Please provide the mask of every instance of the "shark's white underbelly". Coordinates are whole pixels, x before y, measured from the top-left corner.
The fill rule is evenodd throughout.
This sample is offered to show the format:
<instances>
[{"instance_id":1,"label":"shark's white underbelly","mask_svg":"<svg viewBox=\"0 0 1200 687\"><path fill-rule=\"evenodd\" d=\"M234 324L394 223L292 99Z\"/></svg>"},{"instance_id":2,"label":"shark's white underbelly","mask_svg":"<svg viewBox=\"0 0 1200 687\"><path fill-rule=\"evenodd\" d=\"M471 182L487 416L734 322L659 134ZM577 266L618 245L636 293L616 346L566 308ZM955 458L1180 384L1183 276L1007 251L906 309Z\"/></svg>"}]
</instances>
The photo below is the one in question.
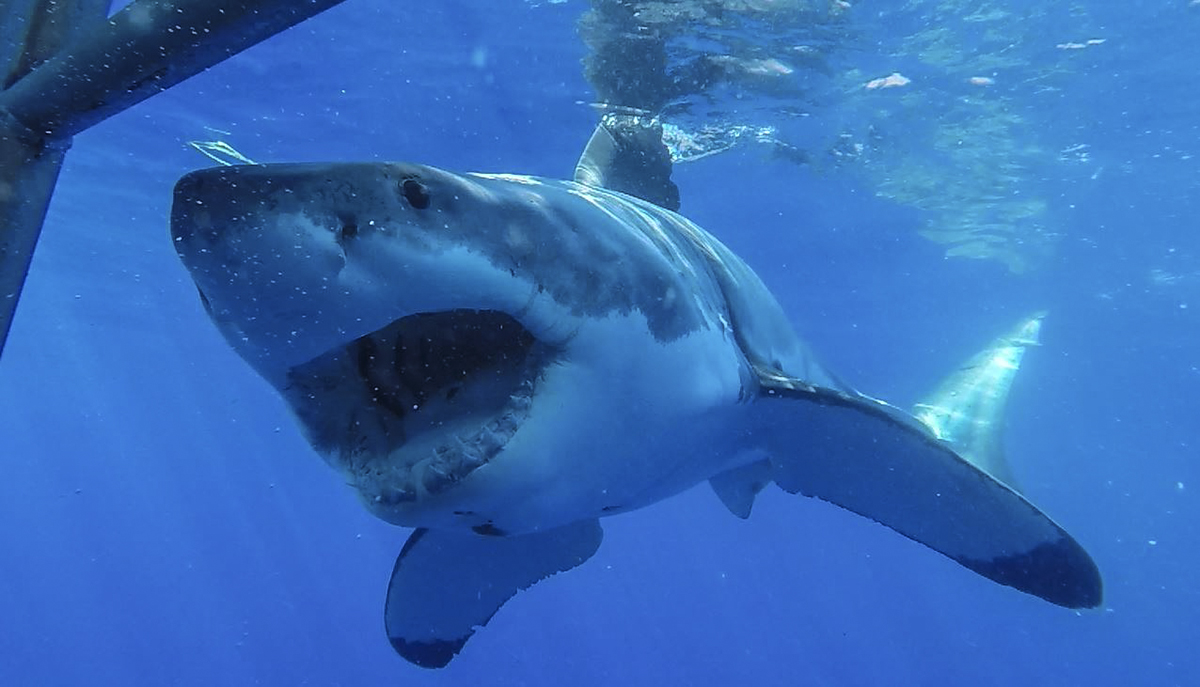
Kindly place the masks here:
<instances>
[{"instance_id":1,"label":"shark's white underbelly","mask_svg":"<svg viewBox=\"0 0 1200 687\"><path fill-rule=\"evenodd\" d=\"M539 386L534 410L500 455L454 487L446 501L439 500L437 511L414 512L414 527L464 527L485 519L506 534L538 530L642 507L684 490L728 467L735 459L745 407L736 402L743 390L744 360L725 332L715 327L668 342L656 341L646 328L644 318L637 312L584 322L569 359L548 369Z\"/></svg>"}]
</instances>

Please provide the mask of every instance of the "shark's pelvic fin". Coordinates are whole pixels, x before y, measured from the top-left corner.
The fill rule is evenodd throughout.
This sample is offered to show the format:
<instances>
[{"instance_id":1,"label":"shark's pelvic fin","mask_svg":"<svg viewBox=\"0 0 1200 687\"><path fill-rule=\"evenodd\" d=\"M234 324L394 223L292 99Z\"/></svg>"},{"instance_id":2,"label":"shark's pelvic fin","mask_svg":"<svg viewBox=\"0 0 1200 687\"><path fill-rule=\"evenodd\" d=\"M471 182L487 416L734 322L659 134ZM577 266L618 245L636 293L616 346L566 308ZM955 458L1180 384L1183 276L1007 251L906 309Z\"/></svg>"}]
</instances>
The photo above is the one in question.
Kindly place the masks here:
<instances>
[{"instance_id":1,"label":"shark's pelvic fin","mask_svg":"<svg viewBox=\"0 0 1200 687\"><path fill-rule=\"evenodd\" d=\"M939 552L987 578L1069 608L1095 607L1101 602L1102 586L1097 566L1079 544L1047 516L1014 491L958 455L949 444L933 436L924 425L903 411L870 398L813 386L777 376L764 376L762 406L764 447L772 454L773 480L786 491L819 498L876 521Z\"/></svg>"},{"instance_id":2,"label":"shark's pelvic fin","mask_svg":"<svg viewBox=\"0 0 1200 687\"><path fill-rule=\"evenodd\" d=\"M608 113L601 119L576 166L574 178L577 182L617 191L640 198L672 211L680 209L680 197L678 187L671 181L672 163L670 153L662 139L662 124L656 119L650 116Z\"/></svg>"},{"instance_id":3,"label":"shark's pelvic fin","mask_svg":"<svg viewBox=\"0 0 1200 687\"><path fill-rule=\"evenodd\" d=\"M914 415L938 438L950 443L962 457L1015 490L1019 488L1004 453L1001 439L1005 409L1010 390L1027 348L1038 345L1041 325L1046 313L1039 312L1023 320L1006 335L996 339L984 350L973 357L943 381L936 390L914 408Z\"/></svg>"},{"instance_id":4,"label":"shark's pelvic fin","mask_svg":"<svg viewBox=\"0 0 1200 687\"><path fill-rule=\"evenodd\" d=\"M505 602L519 591L556 573L569 570L588 560L596 551L602 539L602 531L597 519L535 533L516 536L487 536L468 532L420 529L414 531L397 558L388 588L384 612L387 635L396 651L410 662L426 668L438 668L447 665L478 627L483 627Z\"/></svg>"},{"instance_id":5,"label":"shark's pelvic fin","mask_svg":"<svg viewBox=\"0 0 1200 687\"><path fill-rule=\"evenodd\" d=\"M736 516L743 519L749 518L756 495L772 481L772 465L766 458L720 473L710 479L710 485L723 504Z\"/></svg>"}]
</instances>

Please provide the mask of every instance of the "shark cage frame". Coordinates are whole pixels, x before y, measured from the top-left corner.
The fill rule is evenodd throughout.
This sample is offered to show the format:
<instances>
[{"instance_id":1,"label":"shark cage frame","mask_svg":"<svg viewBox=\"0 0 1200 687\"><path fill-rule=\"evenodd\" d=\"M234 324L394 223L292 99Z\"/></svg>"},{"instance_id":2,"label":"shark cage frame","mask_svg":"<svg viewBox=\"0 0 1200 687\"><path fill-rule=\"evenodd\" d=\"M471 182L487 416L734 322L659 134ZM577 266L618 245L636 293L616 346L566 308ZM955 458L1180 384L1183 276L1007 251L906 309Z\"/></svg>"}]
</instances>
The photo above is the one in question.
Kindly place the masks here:
<instances>
[{"instance_id":1,"label":"shark cage frame","mask_svg":"<svg viewBox=\"0 0 1200 687\"><path fill-rule=\"evenodd\" d=\"M3 350L66 151L76 134L270 37L336 5L344 0L134 0L109 18L110 0L0 0L0 356Z\"/></svg>"}]
</instances>

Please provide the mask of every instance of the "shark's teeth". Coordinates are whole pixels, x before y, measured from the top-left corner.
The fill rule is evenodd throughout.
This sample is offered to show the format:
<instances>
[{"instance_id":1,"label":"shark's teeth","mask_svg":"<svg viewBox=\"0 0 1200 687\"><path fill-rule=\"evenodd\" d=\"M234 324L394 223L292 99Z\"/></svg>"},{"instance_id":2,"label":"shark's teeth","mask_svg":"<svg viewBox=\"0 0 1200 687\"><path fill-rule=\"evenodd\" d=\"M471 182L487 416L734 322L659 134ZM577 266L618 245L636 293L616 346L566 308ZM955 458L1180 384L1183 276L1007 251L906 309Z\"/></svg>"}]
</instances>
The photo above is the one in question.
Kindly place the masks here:
<instances>
[{"instance_id":1,"label":"shark's teeth","mask_svg":"<svg viewBox=\"0 0 1200 687\"><path fill-rule=\"evenodd\" d=\"M485 426L480 432L478 436L479 443L478 446L484 453L494 453L504 446L504 439L496 433L495 429L499 423L492 423L492 426Z\"/></svg>"},{"instance_id":2,"label":"shark's teeth","mask_svg":"<svg viewBox=\"0 0 1200 687\"><path fill-rule=\"evenodd\" d=\"M530 415L537 383L547 363L549 355L545 349L539 349L526 357L520 375L520 381L510 391L506 401L491 419L482 423L473 431L455 434L448 433L441 438L438 444L419 457L406 450L407 439L384 456L368 459L360 478L352 482L367 496L367 500L381 507L399 506L437 495L447 490L498 456Z\"/></svg>"},{"instance_id":3,"label":"shark's teeth","mask_svg":"<svg viewBox=\"0 0 1200 687\"><path fill-rule=\"evenodd\" d=\"M458 454L462 462L467 467L477 467L483 464L489 456L485 456L479 449L478 445L474 443L470 444L466 443L460 438L456 436L454 439L458 449Z\"/></svg>"},{"instance_id":4,"label":"shark's teeth","mask_svg":"<svg viewBox=\"0 0 1200 687\"><path fill-rule=\"evenodd\" d=\"M505 437L505 441L515 432L520 423L524 419L524 415L520 416L520 421L513 413L503 415L496 419L492 426L494 432Z\"/></svg>"},{"instance_id":5,"label":"shark's teeth","mask_svg":"<svg viewBox=\"0 0 1200 687\"><path fill-rule=\"evenodd\" d=\"M440 493L444 491L455 482L447 475L438 475L432 472L426 472L422 478L422 487L427 494L432 495Z\"/></svg>"},{"instance_id":6,"label":"shark's teeth","mask_svg":"<svg viewBox=\"0 0 1200 687\"><path fill-rule=\"evenodd\" d=\"M533 382L525 382L496 418L484 424L473 434L466 436L453 435L443 444L431 450L428 455L411 466L408 471L408 485L401 489L375 498L375 502L387 505L413 501L421 497L439 494L463 479L476 469L486 464L500 453L528 415L532 404Z\"/></svg>"},{"instance_id":7,"label":"shark's teeth","mask_svg":"<svg viewBox=\"0 0 1200 687\"><path fill-rule=\"evenodd\" d=\"M473 469L482 465L487 462L483 454L468 451L463 453L462 456L463 461L466 467Z\"/></svg>"},{"instance_id":8,"label":"shark's teeth","mask_svg":"<svg viewBox=\"0 0 1200 687\"><path fill-rule=\"evenodd\" d=\"M384 489L372 499L378 504L385 505L394 505L403 503L416 501L416 495L413 491L406 489Z\"/></svg>"}]
</instances>

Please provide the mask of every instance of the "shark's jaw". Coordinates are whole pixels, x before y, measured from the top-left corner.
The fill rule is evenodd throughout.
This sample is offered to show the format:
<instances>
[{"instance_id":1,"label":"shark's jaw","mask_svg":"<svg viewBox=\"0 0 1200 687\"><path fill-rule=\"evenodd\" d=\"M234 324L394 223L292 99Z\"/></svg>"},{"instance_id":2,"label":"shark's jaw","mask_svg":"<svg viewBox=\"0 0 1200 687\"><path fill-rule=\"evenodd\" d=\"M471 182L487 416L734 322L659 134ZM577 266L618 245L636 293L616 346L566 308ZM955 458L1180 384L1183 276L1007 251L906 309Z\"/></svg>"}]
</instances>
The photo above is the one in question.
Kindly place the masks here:
<instances>
[{"instance_id":1,"label":"shark's jaw","mask_svg":"<svg viewBox=\"0 0 1200 687\"><path fill-rule=\"evenodd\" d=\"M558 355L558 348L539 341L513 316L494 310L455 309L406 316L290 370L284 394L296 412L315 448L357 489L368 508L388 521L398 518L397 513L447 491L498 456L528 418L542 374Z\"/></svg>"}]
</instances>

